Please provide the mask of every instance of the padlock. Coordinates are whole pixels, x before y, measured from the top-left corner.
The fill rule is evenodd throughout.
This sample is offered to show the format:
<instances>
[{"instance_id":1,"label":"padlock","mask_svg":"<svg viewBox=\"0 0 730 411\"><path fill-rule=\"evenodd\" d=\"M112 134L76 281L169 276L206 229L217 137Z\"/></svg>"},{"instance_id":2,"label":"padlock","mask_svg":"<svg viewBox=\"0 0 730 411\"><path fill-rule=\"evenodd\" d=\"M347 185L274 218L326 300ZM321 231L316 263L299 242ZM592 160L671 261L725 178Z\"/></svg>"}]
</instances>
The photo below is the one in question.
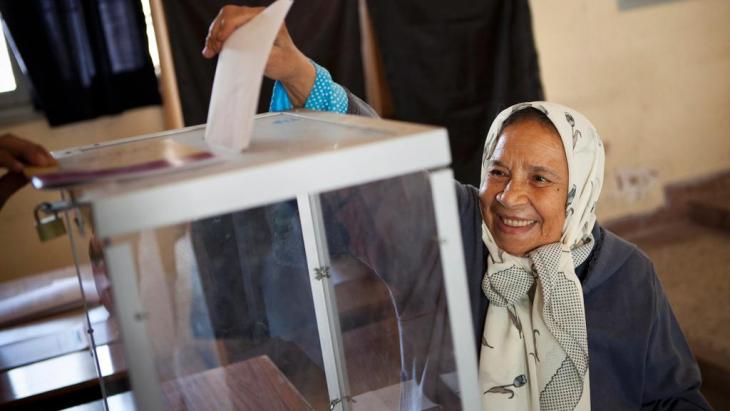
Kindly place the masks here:
<instances>
[{"instance_id":1,"label":"padlock","mask_svg":"<svg viewBox=\"0 0 730 411\"><path fill-rule=\"evenodd\" d=\"M63 220L58 216L57 211L53 211L53 214L50 214L40 219L40 212L42 211L47 212L52 206L48 203L40 203L34 210L34 216L36 224L36 227L40 240L44 242L66 234L66 229Z\"/></svg>"}]
</instances>

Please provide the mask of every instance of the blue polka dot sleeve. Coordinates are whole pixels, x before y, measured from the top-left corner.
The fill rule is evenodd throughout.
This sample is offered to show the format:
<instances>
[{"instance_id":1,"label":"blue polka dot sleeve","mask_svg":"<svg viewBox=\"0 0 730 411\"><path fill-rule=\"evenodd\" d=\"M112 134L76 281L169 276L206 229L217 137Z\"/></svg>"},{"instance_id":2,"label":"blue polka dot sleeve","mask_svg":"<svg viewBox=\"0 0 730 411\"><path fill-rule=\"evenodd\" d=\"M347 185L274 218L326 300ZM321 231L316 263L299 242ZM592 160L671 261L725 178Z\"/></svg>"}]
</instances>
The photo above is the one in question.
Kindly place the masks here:
<instances>
[{"instance_id":1,"label":"blue polka dot sleeve","mask_svg":"<svg viewBox=\"0 0 730 411\"><path fill-rule=\"evenodd\" d=\"M330 74L324 67L312 62L316 71L316 76L314 84L305 103L304 108L310 110L346 113L348 109L348 102L347 95L343 87L333 81ZM275 81L269 111L276 112L291 110L293 106L283 85L279 81Z\"/></svg>"}]
</instances>

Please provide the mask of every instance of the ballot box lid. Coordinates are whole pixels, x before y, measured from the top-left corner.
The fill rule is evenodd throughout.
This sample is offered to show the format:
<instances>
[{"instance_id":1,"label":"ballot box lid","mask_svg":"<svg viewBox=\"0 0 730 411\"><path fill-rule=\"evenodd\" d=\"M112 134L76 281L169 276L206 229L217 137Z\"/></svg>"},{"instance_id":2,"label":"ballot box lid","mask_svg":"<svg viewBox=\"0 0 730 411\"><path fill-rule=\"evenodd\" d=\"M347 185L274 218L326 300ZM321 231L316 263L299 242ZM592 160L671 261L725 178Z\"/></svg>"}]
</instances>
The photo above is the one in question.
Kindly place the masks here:
<instances>
[{"instance_id":1,"label":"ballot box lid","mask_svg":"<svg viewBox=\"0 0 730 411\"><path fill-rule=\"evenodd\" d=\"M451 161L446 129L437 127L358 116L306 111L268 113L256 116L251 144L245 151L235 153L206 144L204 125L111 142L116 145L156 139L173 139L188 146L208 151L215 156L200 162L201 166L185 168L167 173L152 173L134 178L107 178L89 182L71 189L79 202L91 204L96 234L103 238L262 205L310 193L317 193L418 171L447 167ZM59 155L69 157L81 152L89 153L109 145L104 144L66 150Z\"/></svg>"}]
</instances>

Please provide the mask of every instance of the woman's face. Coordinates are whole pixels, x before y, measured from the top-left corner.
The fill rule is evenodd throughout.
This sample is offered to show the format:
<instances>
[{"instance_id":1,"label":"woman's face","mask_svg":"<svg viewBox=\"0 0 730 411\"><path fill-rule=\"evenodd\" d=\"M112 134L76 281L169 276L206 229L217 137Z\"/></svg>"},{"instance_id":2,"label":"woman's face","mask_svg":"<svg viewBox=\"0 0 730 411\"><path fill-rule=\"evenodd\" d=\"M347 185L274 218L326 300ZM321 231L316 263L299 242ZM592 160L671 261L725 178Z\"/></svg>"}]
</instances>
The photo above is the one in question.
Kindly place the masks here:
<instances>
[{"instance_id":1,"label":"woman's face","mask_svg":"<svg viewBox=\"0 0 730 411\"><path fill-rule=\"evenodd\" d=\"M569 175L567 162L561 140L555 131L534 120L524 120L505 127L487 164L487 171L480 192L480 199L482 216L496 243L501 249L515 256L522 256L539 246L560 241L565 218L565 208Z\"/></svg>"}]
</instances>

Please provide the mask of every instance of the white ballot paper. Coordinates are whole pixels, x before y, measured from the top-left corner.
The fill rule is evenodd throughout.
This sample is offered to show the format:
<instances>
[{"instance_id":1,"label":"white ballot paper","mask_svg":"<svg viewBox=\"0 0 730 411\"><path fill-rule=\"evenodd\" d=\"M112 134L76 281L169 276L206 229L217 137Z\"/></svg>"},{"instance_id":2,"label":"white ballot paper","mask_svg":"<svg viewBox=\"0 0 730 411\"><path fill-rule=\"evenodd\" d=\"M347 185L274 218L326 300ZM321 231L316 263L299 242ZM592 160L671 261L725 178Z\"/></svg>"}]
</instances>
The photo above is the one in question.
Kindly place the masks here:
<instances>
[{"instance_id":1,"label":"white ballot paper","mask_svg":"<svg viewBox=\"0 0 730 411\"><path fill-rule=\"evenodd\" d=\"M277 0L252 20L239 28L225 41L218 58L207 119L205 139L211 144L239 151L247 148L250 142L254 116L256 111L265 66L275 38L293 1L291 0Z\"/></svg>"}]
</instances>

